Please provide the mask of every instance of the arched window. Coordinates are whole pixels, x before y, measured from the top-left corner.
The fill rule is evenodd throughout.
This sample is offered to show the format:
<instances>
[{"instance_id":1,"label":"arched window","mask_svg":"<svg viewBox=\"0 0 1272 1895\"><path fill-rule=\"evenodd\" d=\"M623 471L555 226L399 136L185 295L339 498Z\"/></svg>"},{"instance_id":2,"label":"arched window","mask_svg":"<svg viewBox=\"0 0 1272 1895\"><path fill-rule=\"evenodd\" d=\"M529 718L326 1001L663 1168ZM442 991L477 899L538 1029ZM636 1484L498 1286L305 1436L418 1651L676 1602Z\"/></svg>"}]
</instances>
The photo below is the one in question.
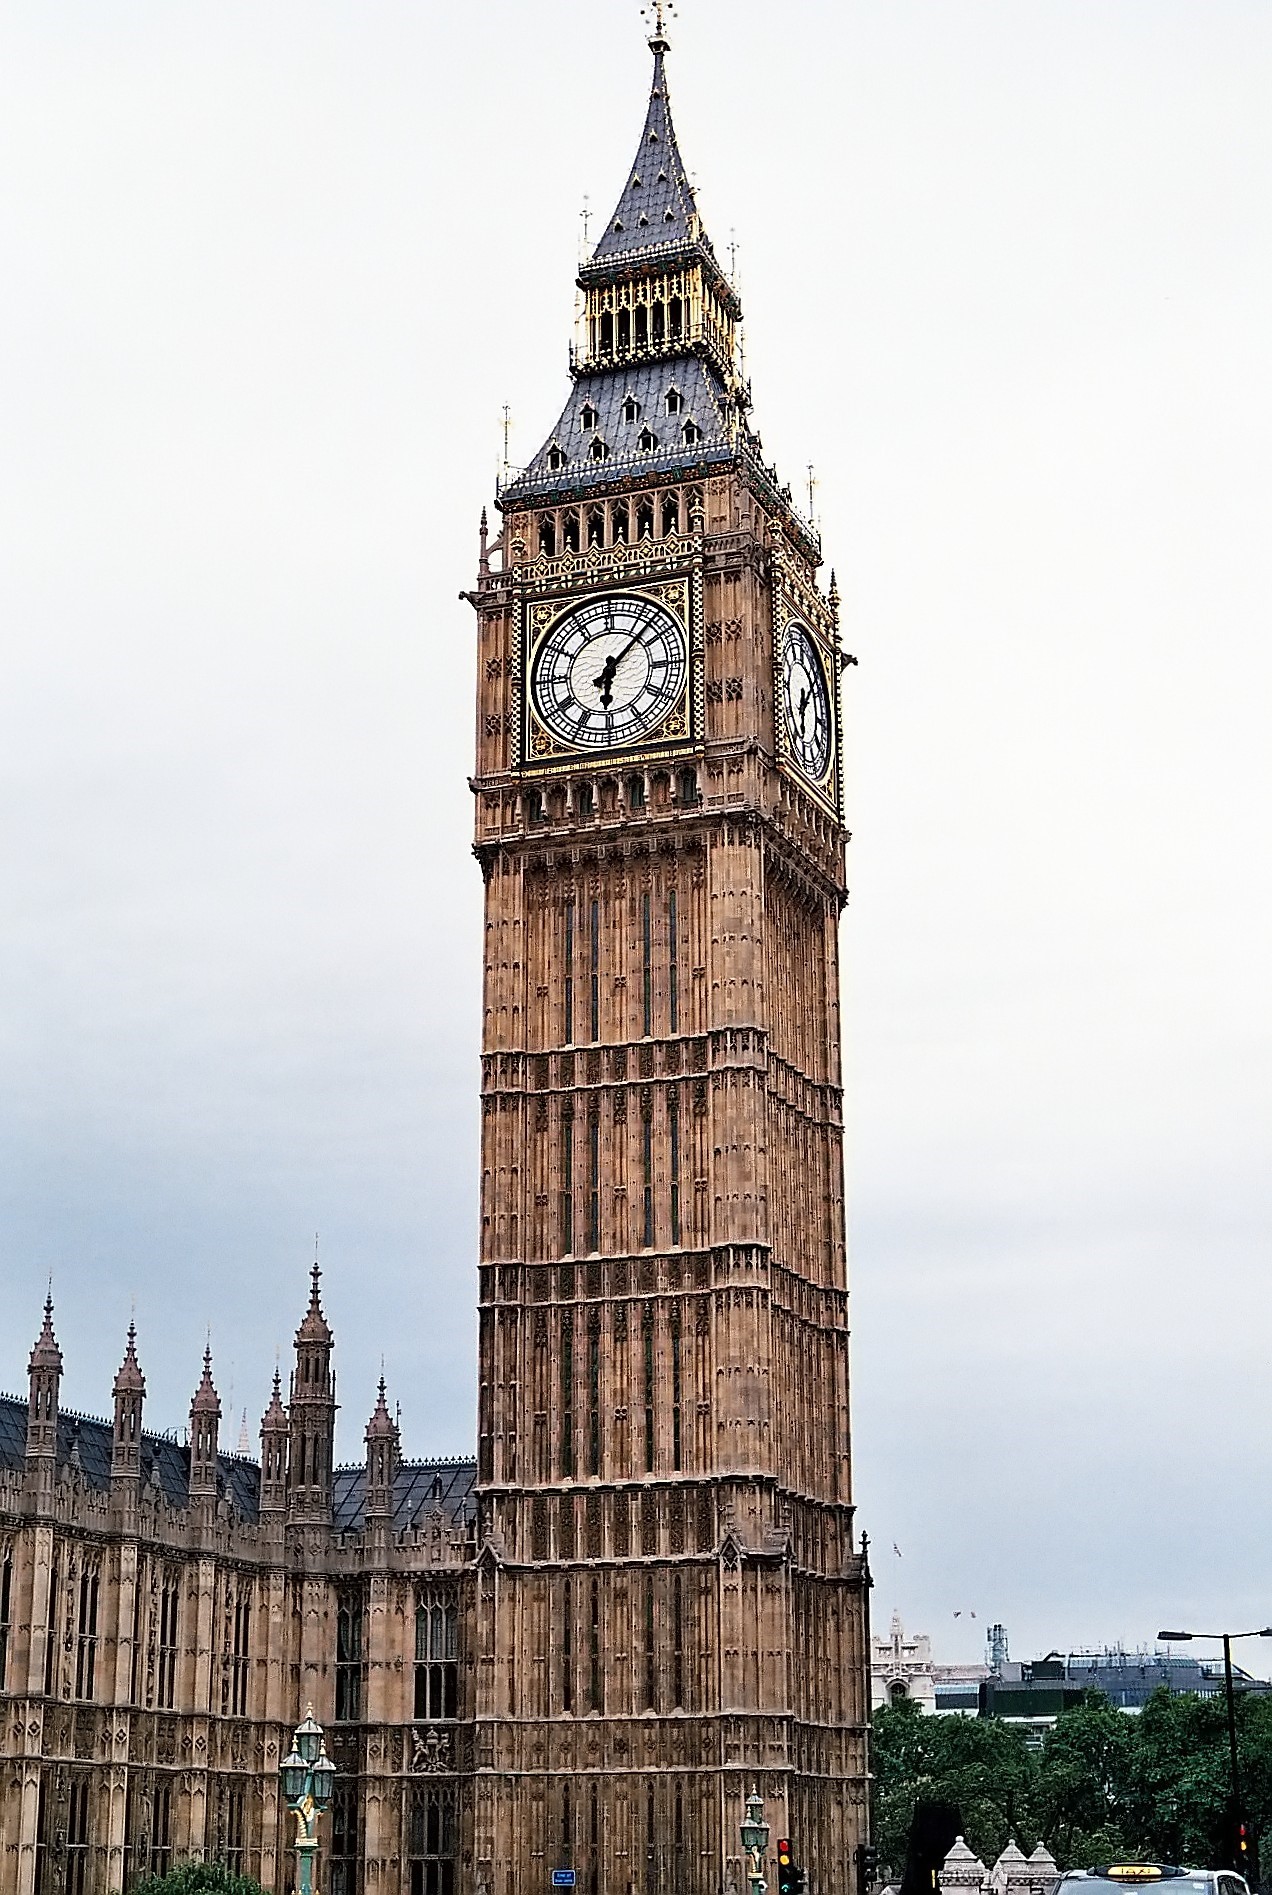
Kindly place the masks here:
<instances>
[{"instance_id":1,"label":"arched window","mask_svg":"<svg viewBox=\"0 0 1272 1895\"><path fill-rule=\"evenodd\" d=\"M588 510L587 519L587 547L604 547L604 513L601 507L593 507Z\"/></svg>"},{"instance_id":2,"label":"arched window","mask_svg":"<svg viewBox=\"0 0 1272 1895\"><path fill-rule=\"evenodd\" d=\"M614 504L611 513L611 542L626 544L629 539L629 510L625 501Z\"/></svg>"},{"instance_id":3,"label":"arched window","mask_svg":"<svg viewBox=\"0 0 1272 1895\"><path fill-rule=\"evenodd\" d=\"M580 417L580 427L582 432L590 432L598 426L599 415L596 409L589 403L585 403L582 409Z\"/></svg>"},{"instance_id":4,"label":"arched window","mask_svg":"<svg viewBox=\"0 0 1272 1895\"><path fill-rule=\"evenodd\" d=\"M556 551L556 532L554 519L549 515L545 515L540 519L538 537L539 553L549 556L554 556Z\"/></svg>"},{"instance_id":5,"label":"arched window","mask_svg":"<svg viewBox=\"0 0 1272 1895\"><path fill-rule=\"evenodd\" d=\"M633 811L643 810L645 806L645 793L643 777L638 775L630 778L627 785L627 800L629 808Z\"/></svg>"},{"instance_id":6,"label":"arched window","mask_svg":"<svg viewBox=\"0 0 1272 1895\"><path fill-rule=\"evenodd\" d=\"M649 326L648 307L643 304L638 306L635 312L635 339L637 348L644 348L648 345ZM642 213L641 224L648 222Z\"/></svg>"},{"instance_id":7,"label":"arched window","mask_svg":"<svg viewBox=\"0 0 1272 1895\"><path fill-rule=\"evenodd\" d=\"M631 316L629 310L625 309L619 311L617 337L619 354L624 354L630 352L631 338Z\"/></svg>"},{"instance_id":8,"label":"arched window","mask_svg":"<svg viewBox=\"0 0 1272 1895\"><path fill-rule=\"evenodd\" d=\"M638 540L652 539L654 527L654 508L651 499L645 498L638 503L636 521L636 535Z\"/></svg>"},{"instance_id":9,"label":"arched window","mask_svg":"<svg viewBox=\"0 0 1272 1895\"><path fill-rule=\"evenodd\" d=\"M662 509L662 532L664 536L677 533L679 529L680 510L678 497L673 493L664 497Z\"/></svg>"},{"instance_id":10,"label":"arched window","mask_svg":"<svg viewBox=\"0 0 1272 1895\"><path fill-rule=\"evenodd\" d=\"M683 437L686 445L693 445L701 439L701 431L697 425L692 419L687 419L683 428Z\"/></svg>"},{"instance_id":11,"label":"arched window","mask_svg":"<svg viewBox=\"0 0 1272 1895\"><path fill-rule=\"evenodd\" d=\"M565 550L575 553L579 552L580 536L579 514L576 509L572 509L565 514L563 522L563 543Z\"/></svg>"},{"instance_id":12,"label":"arched window","mask_svg":"<svg viewBox=\"0 0 1272 1895\"><path fill-rule=\"evenodd\" d=\"M652 452L658 445L657 438L647 426L642 431L639 437L639 446L642 452Z\"/></svg>"},{"instance_id":13,"label":"arched window","mask_svg":"<svg viewBox=\"0 0 1272 1895\"><path fill-rule=\"evenodd\" d=\"M626 422L633 422L641 416L641 405L630 393L625 399L623 405L623 415Z\"/></svg>"},{"instance_id":14,"label":"arched window","mask_svg":"<svg viewBox=\"0 0 1272 1895\"><path fill-rule=\"evenodd\" d=\"M549 449L547 457L548 465L551 471L559 471L564 464L566 458L561 448L555 442Z\"/></svg>"},{"instance_id":15,"label":"arched window","mask_svg":"<svg viewBox=\"0 0 1272 1895\"><path fill-rule=\"evenodd\" d=\"M600 326L600 346L602 354L612 354L614 334L613 329L613 316L611 312L602 312Z\"/></svg>"},{"instance_id":16,"label":"arched window","mask_svg":"<svg viewBox=\"0 0 1272 1895\"><path fill-rule=\"evenodd\" d=\"M699 800L696 770L688 768L678 772L678 799L683 806L695 806Z\"/></svg>"},{"instance_id":17,"label":"arched window","mask_svg":"<svg viewBox=\"0 0 1272 1895\"><path fill-rule=\"evenodd\" d=\"M458 1713L458 1621L456 1605L432 1593L421 1595L416 1612L414 1715L417 1719L454 1719Z\"/></svg>"},{"instance_id":18,"label":"arched window","mask_svg":"<svg viewBox=\"0 0 1272 1895\"><path fill-rule=\"evenodd\" d=\"M592 441L589 452L592 459L599 462L605 459L608 454L608 448L601 436L597 434Z\"/></svg>"},{"instance_id":19,"label":"arched window","mask_svg":"<svg viewBox=\"0 0 1272 1895\"><path fill-rule=\"evenodd\" d=\"M660 300L656 300L653 306L652 313L652 340L655 345L661 344L665 338L665 310L664 303Z\"/></svg>"},{"instance_id":20,"label":"arched window","mask_svg":"<svg viewBox=\"0 0 1272 1895\"><path fill-rule=\"evenodd\" d=\"M670 336L673 340L679 339L682 333L682 303L680 298L673 298L670 302L668 311Z\"/></svg>"},{"instance_id":21,"label":"arched window","mask_svg":"<svg viewBox=\"0 0 1272 1895\"><path fill-rule=\"evenodd\" d=\"M683 398L678 390L673 387L667 390L665 401L667 414L677 414L683 410Z\"/></svg>"}]
</instances>

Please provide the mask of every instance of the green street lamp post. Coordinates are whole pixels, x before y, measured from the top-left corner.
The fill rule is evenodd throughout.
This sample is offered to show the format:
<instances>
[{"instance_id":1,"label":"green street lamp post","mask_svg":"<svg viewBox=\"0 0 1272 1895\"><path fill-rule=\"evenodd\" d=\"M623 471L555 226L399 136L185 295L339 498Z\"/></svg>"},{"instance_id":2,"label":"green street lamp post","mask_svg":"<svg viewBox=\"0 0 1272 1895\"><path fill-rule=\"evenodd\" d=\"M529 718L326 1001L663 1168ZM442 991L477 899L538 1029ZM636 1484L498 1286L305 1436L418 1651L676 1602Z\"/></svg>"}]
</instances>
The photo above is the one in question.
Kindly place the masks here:
<instances>
[{"instance_id":1,"label":"green street lamp post","mask_svg":"<svg viewBox=\"0 0 1272 1895\"><path fill-rule=\"evenodd\" d=\"M1225 1632L1210 1634L1187 1631L1160 1631L1157 1638L1163 1643L1188 1642L1196 1640L1221 1641L1223 1646L1230 1771L1230 1846L1233 1859L1230 1866L1242 1874L1248 1869L1249 1847L1240 1793L1239 1766L1231 1653L1231 1641L1236 1638L1257 1637L1272 1638L1272 1626L1235 1634Z\"/></svg>"},{"instance_id":2,"label":"green street lamp post","mask_svg":"<svg viewBox=\"0 0 1272 1895\"><path fill-rule=\"evenodd\" d=\"M315 1721L311 1705L294 1733L292 1750L280 1767L281 1786L289 1809L297 1821L298 1895L315 1895L313 1869L317 1848L317 1819L331 1804L336 1770L326 1752L322 1727Z\"/></svg>"},{"instance_id":3,"label":"green street lamp post","mask_svg":"<svg viewBox=\"0 0 1272 1895\"><path fill-rule=\"evenodd\" d=\"M748 1877L753 1895L766 1895L767 1884L764 1878L764 1857L770 1833L768 1824L764 1820L763 1805L758 1791L753 1790L746 1802L745 1817L740 1831L743 1846L749 1857Z\"/></svg>"}]
</instances>

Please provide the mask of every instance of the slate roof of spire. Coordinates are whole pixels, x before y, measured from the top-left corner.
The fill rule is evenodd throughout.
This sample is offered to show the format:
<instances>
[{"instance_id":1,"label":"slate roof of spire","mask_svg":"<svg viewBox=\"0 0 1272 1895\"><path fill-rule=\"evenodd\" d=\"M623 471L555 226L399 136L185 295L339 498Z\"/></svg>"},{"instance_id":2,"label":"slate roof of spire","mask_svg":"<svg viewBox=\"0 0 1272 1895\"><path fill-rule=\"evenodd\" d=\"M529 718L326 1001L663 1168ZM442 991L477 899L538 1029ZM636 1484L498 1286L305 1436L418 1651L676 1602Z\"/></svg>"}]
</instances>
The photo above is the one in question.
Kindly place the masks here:
<instances>
[{"instance_id":1,"label":"slate roof of spire","mask_svg":"<svg viewBox=\"0 0 1272 1895\"><path fill-rule=\"evenodd\" d=\"M640 141L624 190L596 246L591 261L593 265L614 263L652 248L680 249L702 235L692 189L677 143L668 100L663 42L655 41L652 89Z\"/></svg>"},{"instance_id":2,"label":"slate roof of spire","mask_svg":"<svg viewBox=\"0 0 1272 1895\"><path fill-rule=\"evenodd\" d=\"M39 1369L54 1369L60 1373L63 1366L63 1359L53 1331L53 1303L50 1291L44 1307L43 1326L29 1357L29 1373Z\"/></svg>"},{"instance_id":3,"label":"slate roof of spire","mask_svg":"<svg viewBox=\"0 0 1272 1895\"><path fill-rule=\"evenodd\" d=\"M114 1382L112 1392L115 1397L125 1393L136 1393L145 1396L146 1384L136 1353L136 1335L135 1324L130 1321L125 1356Z\"/></svg>"}]
</instances>

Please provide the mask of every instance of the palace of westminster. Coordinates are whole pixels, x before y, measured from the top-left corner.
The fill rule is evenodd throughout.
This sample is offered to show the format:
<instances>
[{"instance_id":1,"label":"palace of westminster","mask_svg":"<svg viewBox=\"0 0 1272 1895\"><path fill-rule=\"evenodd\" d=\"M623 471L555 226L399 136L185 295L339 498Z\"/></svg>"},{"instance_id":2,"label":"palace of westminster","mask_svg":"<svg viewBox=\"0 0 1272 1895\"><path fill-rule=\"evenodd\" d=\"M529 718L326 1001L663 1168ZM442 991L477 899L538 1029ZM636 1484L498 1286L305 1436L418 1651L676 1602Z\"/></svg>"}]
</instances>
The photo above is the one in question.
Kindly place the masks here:
<instances>
[{"instance_id":1,"label":"palace of westminster","mask_svg":"<svg viewBox=\"0 0 1272 1895\"><path fill-rule=\"evenodd\" d=\"M477 650L475 847L485 894L477 1455L463 1463L404 1460L382 1382L358 1466L335 1465L333 1349L316 1263L286 1392L277 1374L255 1458L225 1451L208 1356L183 1440L145 1429L143 1367L130 1329L107 1422L65 1412L51 1300L29 1360L29 1399L0 1398L0 1895L113 1895L188 1858L217 1859L281 1892L293 1882L292 1830L277 1775L294 1726L312 1704L339 1774L320 1832L322 1895L535 1895L568 1867L585 1895L743 1895L743 1798L758 1787L773 1835L790 1835L814 1895L845 1889L867 1821L868 1575L851 1499L838 935L845 890L837 592L819 585L820 543L763 457L738 352L739 297L703 229L671 123L659 7L648 112L615 209L579 276L581 310L566 407L531 464L504 483L471 592Z\"/></svg>"}]
</instances>

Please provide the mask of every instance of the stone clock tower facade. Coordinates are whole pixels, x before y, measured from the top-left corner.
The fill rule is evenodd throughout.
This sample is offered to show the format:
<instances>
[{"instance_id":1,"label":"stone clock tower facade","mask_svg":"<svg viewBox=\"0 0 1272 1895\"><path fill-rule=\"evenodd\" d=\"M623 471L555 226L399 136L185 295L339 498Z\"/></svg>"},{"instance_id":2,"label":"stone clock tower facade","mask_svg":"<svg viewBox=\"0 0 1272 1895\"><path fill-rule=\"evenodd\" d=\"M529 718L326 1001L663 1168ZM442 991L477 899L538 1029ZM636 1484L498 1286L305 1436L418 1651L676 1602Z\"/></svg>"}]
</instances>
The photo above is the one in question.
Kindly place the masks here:
<instances>
[{"instance_id":1,"label":"stone clock tower facade","mask_svg":"<svg viewBox=\"0 0 1272 1895\"><path fill-rule=\"evenodd\" d=\"M540 452L499 494L502 528L482 553L477 589L476 851L485 880L479 1415L471 1833L475 1887L506 1895L541 1889L564 1867L590 1895L657 1889L709 1895L747 1886L738 1835L744 1796L759 1787L774 1836L790 1835L815 1891L843 1888L865 1824L869 1695L866 1563L853 1537L837 937L845 891L838 597L819 586L820 543L761 454L736 346L741 303L702 226L672 127L660 28L647 116L616 208L578 280L582 300L568 403Z\"/></svg>"}]
</instances>

